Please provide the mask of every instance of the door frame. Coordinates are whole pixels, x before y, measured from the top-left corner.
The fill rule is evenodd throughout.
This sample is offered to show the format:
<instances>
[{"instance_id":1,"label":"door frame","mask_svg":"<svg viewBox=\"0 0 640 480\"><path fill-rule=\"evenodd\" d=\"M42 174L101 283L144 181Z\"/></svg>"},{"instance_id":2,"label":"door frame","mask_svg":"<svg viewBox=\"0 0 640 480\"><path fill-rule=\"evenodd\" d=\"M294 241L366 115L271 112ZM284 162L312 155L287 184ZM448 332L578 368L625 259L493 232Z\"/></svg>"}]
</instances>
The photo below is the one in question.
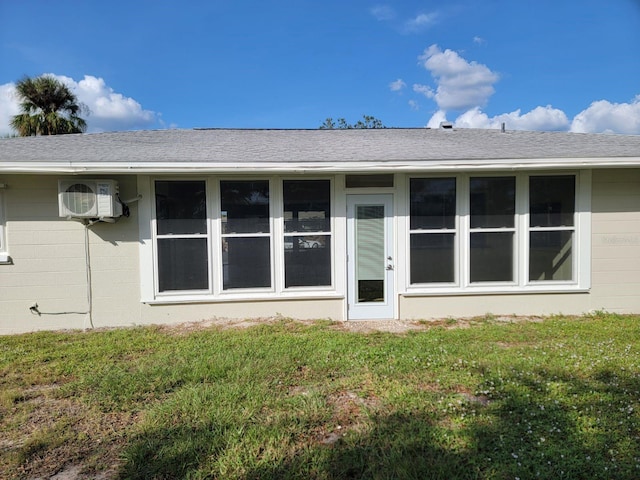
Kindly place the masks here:
<instances>
[{"instance_id":1,"label":"door frame","mask_svg":"<svg viewBox=\"0 0 640 480\"><path fill-rule=\"evenodd\" d=\"M375 194L347 194L346 198L347 222L346 235L347 257L347 269L346 273L347 279L347 320L378 319L394 319L396 315L396 285L395 270L396 260L395 256L394 217L394 196L392 192ZM381 260L384 270L384 302L358 302L356 294L357 290L356 283L355 214L355 205L384 205L384 255Z\"/></svg>"}]
</instances>

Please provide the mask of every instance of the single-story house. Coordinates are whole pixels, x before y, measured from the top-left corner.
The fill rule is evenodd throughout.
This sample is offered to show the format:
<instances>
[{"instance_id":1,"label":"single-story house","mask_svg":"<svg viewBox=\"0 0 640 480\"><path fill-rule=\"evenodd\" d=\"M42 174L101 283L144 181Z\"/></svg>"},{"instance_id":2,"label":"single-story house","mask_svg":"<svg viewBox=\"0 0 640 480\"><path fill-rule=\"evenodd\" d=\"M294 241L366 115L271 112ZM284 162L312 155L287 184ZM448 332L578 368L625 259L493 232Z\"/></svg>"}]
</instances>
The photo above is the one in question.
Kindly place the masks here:
<instances>
[{"instance_id":1,"label":"single-story house","mask_svg":"<svg viewBox=\"0 0 640 480\"><path fill-rule=\"evenodd\" d=\"M193 321L202 319L283 316L304 319L424 319L494 315L578 314L591 311L640 312L640 136L440 128L436 129L270 130L203 129L123 132L0 139L0 333Z\"/></svg>"}]
</instances>

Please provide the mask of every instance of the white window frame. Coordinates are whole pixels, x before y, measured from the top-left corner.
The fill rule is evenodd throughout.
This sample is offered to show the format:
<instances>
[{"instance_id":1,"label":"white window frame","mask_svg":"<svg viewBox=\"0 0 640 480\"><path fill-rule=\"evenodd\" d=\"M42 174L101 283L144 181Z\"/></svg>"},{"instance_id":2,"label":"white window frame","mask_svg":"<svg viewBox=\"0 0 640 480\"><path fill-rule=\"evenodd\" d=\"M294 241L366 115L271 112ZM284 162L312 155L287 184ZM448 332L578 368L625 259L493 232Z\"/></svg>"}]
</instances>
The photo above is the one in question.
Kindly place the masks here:
<instances>
[{"instance_id":1,"label":"white window frame","mask_svg":"<svg viewBox=\"0 0 640 480\"><path fill-rule=\"evenodd\" d=\"M342 298L344 294L338 291L336 265L336 232L335 213L336 209L335 180L334 176L304 176L305 180L330 180L331 213L330 231L322 234L331 238L331 286L306 286L285 288L284 269L284 206L282 185L284 180L301 179L295 176L268 176L262 175L240 176L204 175L199 176L139 176L138 181L138 190L147 201L141 203L139 211L141 244L140 267L141 299L143 303L186 303L252 300L269 300L315 298ZM197 180L206 182L207 204L207 234L197 234L208 239L209 290L193 290L160 292L158 288L158 276L157 239L164 237L156 235L155 190L156 180L165 181L178 181ZM270 241L271 287L223 289L222 228L220 186L220 181L258 181L265 180L269 181ZM253 237L267 234L224 234L231 237Z\"/></svg>"},{"instance_id":2,"label":"white window frame","mask_svg":"<svg viewBox=\"0 0 640 480\"><path fill-rule=\"evenodd\" d=\"M328 291L335 291L336 287L336 256L335 245L336 241L335 226L335 211L336 197L334 187L335 183L334 179L330 177L302 177L284 176L278 178L277 183L279 200L278 204L279 208L277 217L280 221L276 222L279 237L282 239L282 244L279 243L277 252L282 257L278 259L278 267L276 271L277 282L283 292L298 292L302 294L307 292ZM286 232L284 226L284 200L283 187L284 181L297 181L309 180L329 180L330 216L329 231L323 232ZM284 242L287 237L294 238L300 236L309 236L307 235L328 237L330 245L330 266L331 270L330 285L320 286L296 286L286 287L285 282L285 267Z\"/></svg>"},{"instance_id":3,"label":"white window frame","mask_svg":"<svg viewBox=\"0 0 640 480\"><path fill-rule=\"evenodd\" d=\"M272 293L276 291L275 270L275 257L274 206L274 186L278 183L271 177L257 175L248 177L216 177L208 179L210 186L206 193L212 192L208 203L214 202L213 207L208 215L208 220L215 224L211 241L210 252L215 260L211 267L215 275L213 287L214 295L222 297L244 296L254 293ZM249 233L233 233L223 234L222 230L221 201L222 203L220 184L224 181L236 182L251 181L267 181L269 188L269 232ZM223 284L223 263L222 242L223 238L269 238L270 280L270 286L249 288L229 288L225 290Z\"/></svg>"},{"instance_id":4,"label":"white window frame","mask_svg":"<svg viewBox=\"0 0 640 480\"><path fill-rule=\"evenodd\" d=\"M590 290L591 262L590 256L591 244L591 170L571 171L557 171L491 172L457 174L407 174L406 189L406 237L404 241L407 254L404 263L406 270L404 277L405 285L404 294L408 296L417 295L446 295L504 293L582 292ZM455 252L456 284L446 283L410 284L410 236L414 231L409 229L410 196L409 185L409 178L435 178L456 176L457 188L457 211ZM573 227L554 227L538 229L543 231L560 230L570 230L574 232L572 248L573 262L573 280L561 280L529 281L529 232L539 230L529 226L529 176L561 176L574 174L576 182L576 195ZM515 177L516 189L515 221L514 228L498 229L471 229L469 208L470 178L482 176L495 177ZM512 282L470 282L470 233L477 231L514 231L514 256L513 263L514 273Z\"/></svg>"},{"instance_id":5,"label":"white window frame","mask_svg":"<svg viewBox=\"0 0 640 480\"><path fill-rule=\"evenodd\" d=\"M172 178L156 178L152 180L151 190L153 194L151 198L151 208L152 212L151 219L151 228L153 243L153 278L154 290L156 294L171 297L177 297L184 296L185 293L192 294L197 293L208 294L212 294L212 271L208 270L208 288L196 290L172 290L159 292L159 262L157 248L159 239L180 239L203 238L207 239L209 264L211 266L211 223L209 219L211 212L208 199L209 195L209 185L205 178L205 190L207 195L206 210L207 208L206 233L182 234L157 234L157 219L156 208L155 185L156 180L161 181L203 181L203 178L186 177Z\"/></svg>"},{"instance_id":6,"label":"white window frame","mask_svg":"<svg viewBox=\"0 0 640 480\"><path fill-rule=\"evenodd\" d=\"M0 184L0 264L6 264L11 263L10 258L8 252L8 248L7 244L5 202L4 192L4 188L6 188L4 184Z\"/></svg>"},{"instance_id":7,"label":"white window frame","mask_svg":"<svg viewBox=\"0 0 640 480\"><path fill-rule=\"evenodd\" d=\"M460 251L461 217L458 213L459 206L463 203L460 186L460 176L455 174L440 174L410 175L406 182L408 204L407 209L408 242L406 250L407 254L407 285L411 286L410 258L411 252L411 236L423 234L454 234L454 282L442 282L430 284L413 284L416 285L438 285L444 288L457 288L460 284ZM411 229L411 208L410 181L412 178L421 179L434 179L453 178L455 182L456 193L455 197L456 207L456 213L453 228L433 229Z\"/></svg>"}]
</instances>

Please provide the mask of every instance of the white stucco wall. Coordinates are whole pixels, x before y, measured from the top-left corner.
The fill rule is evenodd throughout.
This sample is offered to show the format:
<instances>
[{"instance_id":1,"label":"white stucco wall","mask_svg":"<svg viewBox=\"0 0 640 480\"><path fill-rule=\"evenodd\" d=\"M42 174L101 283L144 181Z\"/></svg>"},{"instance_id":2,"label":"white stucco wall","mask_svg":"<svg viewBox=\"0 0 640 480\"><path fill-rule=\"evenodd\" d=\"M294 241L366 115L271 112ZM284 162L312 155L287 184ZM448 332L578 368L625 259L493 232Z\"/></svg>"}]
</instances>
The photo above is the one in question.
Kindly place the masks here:
<instances>
[{"instance_id":1,"label":"white stucco wall","mask_svg":"<svg viewBox=\"0 0 640 480\"><path fill-rule=\"evenodd\" d=\"M0 265L0 334L5 334L45 329L88 328L84 225L58 217L57 190L58 175L1 175L0 182L8 185L4 191L8 251L14 264ZM640 169L594 170L592 180L591 290L586 293L442 296L399 296L399 311L402 318L435 318L481 316L488 313L495 315L576 314L597 310L627 313L640 312ZM194 321L211 318L268 317L280 315L286 317L343 319L345 310L342 298L227 302L161 305L149 305L140 302L139 232L137 204L132 203L130 218L122 218L115 224L97 224L90 228L89 235L93 293L93 325L99 327ZM138 192L134 176L108 176L120 182L121 199L134 198ZM28 308L36 303L42 315L35 315Z\"/></svg>"},{"instance_id":2,"label":"white stucco wall","mask_svg":"<svg viewBox=\"0 0 640 480\"><path fill-rule=\"evenodd\" d=\"M620 313L640 313L640 169L608 169L594 171L592 176L591 255L591 290L587 293L575 293L488 295L410 297L400 296L400 316L405 318L422 319L481 316L486 314L499 315L527 315L580 314L598 310Z\"/></svg>"},{"instance_id":3,"label":"white stucco wall","mask_svg":"<svg viewBox=\"0 0 640 480\"><path fill-rule=\"evenodd\" d=\"M57 193L59 176L12 175L2 177L2 182L8 185L4 192L8 251L13 263L0 266L0 333L65 328L83 328L88 326L88 311L85 251L85 228L81 223L58 217ZM117 224L96 224L88 230L93 284L94 326L133 324L140 316L138 277L136 208L133 204L131 218L122 217ZM122 197L135 196L135 178L119 178ZM33 314L29 308L37 303L41 315Z\"/></svg>"},{"instance_id":4,"label":"white stucco wall","mask_svg":"<svg viewBox=\"0 0 640 480\"><path fill-rule=\"evenodd\" d=\"M615 312L640 312L640 169L604 170L593 176L592 227L592 286L590 302L591 308Z\"/></svg>"}]
</instances>

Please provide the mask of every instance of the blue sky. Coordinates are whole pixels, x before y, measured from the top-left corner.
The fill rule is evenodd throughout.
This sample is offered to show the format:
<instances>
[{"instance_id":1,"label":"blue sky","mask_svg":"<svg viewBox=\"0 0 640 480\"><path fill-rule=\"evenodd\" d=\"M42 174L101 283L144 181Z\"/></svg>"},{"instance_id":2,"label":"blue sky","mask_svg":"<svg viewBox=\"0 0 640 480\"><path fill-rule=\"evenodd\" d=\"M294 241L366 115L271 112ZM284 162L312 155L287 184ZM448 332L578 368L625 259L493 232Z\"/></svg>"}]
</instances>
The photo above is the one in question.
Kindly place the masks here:
<instances>
[{"instance_id":1,"label":"blue sky","mask_svg":"<svg viewBox=\"0 0 640 480\"><path fill-rule=\"evenodd\" d=\"M53 74L70 85L91 113L86 117L89 131L206 127L255 128L317 128L327 116L355 122L365 114L379 118L388 127L436 126L445 119L460 127L497 128L504 121L508 129L576 131L640 134L640 0L496 0L398 1L270 0L144 1L0 0L0 135L10 134L9 120L18 110L13 83L25 75Z\"/></svg>"}]
</instances>

